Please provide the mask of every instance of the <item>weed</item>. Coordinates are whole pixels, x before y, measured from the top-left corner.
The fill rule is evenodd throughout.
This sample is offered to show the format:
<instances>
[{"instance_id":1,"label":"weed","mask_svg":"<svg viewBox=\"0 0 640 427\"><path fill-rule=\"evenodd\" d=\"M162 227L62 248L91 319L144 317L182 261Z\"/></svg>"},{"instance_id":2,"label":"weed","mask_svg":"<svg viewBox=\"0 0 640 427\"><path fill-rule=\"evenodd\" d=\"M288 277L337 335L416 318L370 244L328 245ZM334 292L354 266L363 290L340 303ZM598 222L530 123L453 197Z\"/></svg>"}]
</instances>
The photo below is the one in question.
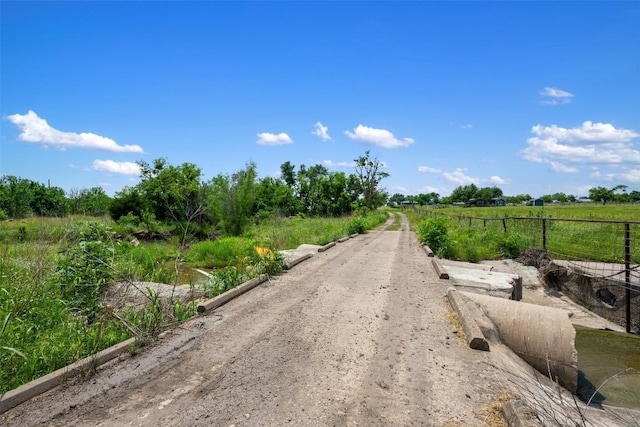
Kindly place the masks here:
<instances>
[{"instance_id":1,"label":"weed","mask_svg":"<svg viewBox=\"0 0 640 427\"><path fill-rule=\"evenodd\" d=\"M449 220L444 217L436 217L434 218L430 218L421 222L418 227L418 234L421 243L428 245L439 257L447 258L451 250L451 241L448 235L448 230L451 225Z\"/></svg>"}]
</instances>

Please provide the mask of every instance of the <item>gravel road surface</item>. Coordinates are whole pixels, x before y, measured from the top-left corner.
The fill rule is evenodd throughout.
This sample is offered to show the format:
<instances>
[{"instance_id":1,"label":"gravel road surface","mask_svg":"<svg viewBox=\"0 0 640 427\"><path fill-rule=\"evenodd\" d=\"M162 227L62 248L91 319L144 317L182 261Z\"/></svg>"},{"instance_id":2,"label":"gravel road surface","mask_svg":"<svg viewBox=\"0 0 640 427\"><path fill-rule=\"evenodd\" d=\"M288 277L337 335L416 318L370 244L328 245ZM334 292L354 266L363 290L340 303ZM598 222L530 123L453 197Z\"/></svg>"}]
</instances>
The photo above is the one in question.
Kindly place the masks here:
<instances>
[{"instance_id":1,"label":"gravel road surface","mask_svg":"<svg viewBox=\"0 0 640 427\"><path fill-rule=\"evenodd\" d=\"M15 408L0 416L0 424L11 426L43 425L54 426L399 426L484 425L476 414L504 389L501 372L493 367L490 353L470 350L457 338L454 327L447 322L446 281L440 281L405 220L400 231L376 230L349 240L306 261L214 311L183 324L137 354L102 366L92 377L76 379Z\"/></svg>"}]
</instances>

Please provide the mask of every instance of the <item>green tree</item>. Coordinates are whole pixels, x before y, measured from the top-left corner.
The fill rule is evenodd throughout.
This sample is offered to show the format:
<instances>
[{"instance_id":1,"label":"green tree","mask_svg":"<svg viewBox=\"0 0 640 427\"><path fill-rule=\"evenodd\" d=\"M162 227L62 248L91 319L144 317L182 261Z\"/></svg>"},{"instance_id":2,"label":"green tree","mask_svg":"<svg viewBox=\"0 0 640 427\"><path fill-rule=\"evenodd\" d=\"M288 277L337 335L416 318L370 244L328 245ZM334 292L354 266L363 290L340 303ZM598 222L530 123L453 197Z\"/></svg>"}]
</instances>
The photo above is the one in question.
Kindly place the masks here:
<instances>
[{"instance_id":1,"label":"green tree","mask_svg":"<svg viewBox=\"0 0 640 427\"><path fill-rule=\"evenodd\" d=\"M355 164L355 173L358 180L363 197L364 205L372 209L382 206L386 201L388 195L379 188L380 181L385 178L389 177L389 174L381 170L384 165L377 157L372 157L368 149L365 154L354 160Z\"/></svg>"},{"instance_id":2,"label":"green tree","mask_svg":"<svg viewBox=\"0 0 640 427\"><path fill-rule=\"evenodd\" d=\"M71 213L94 216L101 216L108 213L111 202L111 197L108 196L102 187L93 187L89 189L73 190L72 189L68 196L71 204Z\"/></svg>"},{"instance_id":3,"label":"green tree","mask_svg":"<svg viewBox=\"0 0 640 427\"><path fill-rule=\"evenodd\" d=\"M454 189L450 196L452 202L468 202L472 198L479 198L479 189L476 185L472 183L472 184L464 186L460 186Z\"/></svg>"},{"instance_id":4,"label":"green tree","mask_svg":"<svg viewBox=\"0 0 640 427\"><path fill-rule=\"evenodd\" d=\"M299 206L298 199L294 196L293 189L281 180L270 177L265 177L258 182L256 188L256 209L258 217L265 218L274 215L279 215L290 216L299 213Z\"/></svg>"},{"instance_id":5,"label":"green tree","mask_svg":"<svg viewBox=\"0 0 640 427\"><path fill-rule=\"evenodd\" d=\"M141 170L141 181L137 186L142 196L146 199L148 206L155 218L161 221L173 221L184 224L199 221L203 211L203 197L200 179L201 175L201 169L192 163L184 163L179 166L168 165L165 158L160 158L153 161L152 165L142 161L138 162Z\"/></svg>"},{"instance_id":6,"label":"green tree","mask_svg":"<svg viewBox=\"0 0 640 427\"><path fill-rule=\"evenodd\" d=\"M601 186L590 188L588 193L591 200L595 201L599 201L605 204L609 201L613 200L613 191Z\"/></svg>"},{"instance_id":7,"label":"green tree","mask_svg":"<svg viewBox=\"0 0 640 427\"><path fill-rule=\"evenodd\" d=\"M120 191L115 194L109 206L109 212L113 220L117 221L122 217L131 214L141 219L144 212L149 210L147 201L143 196L137 186L135 187L125 187Z\"/></svg>"},{"instance_id":8,"label":"green tree","mask_svg":"<svg viewBox=\"0 0 640 427\"><path fill-rule=\"evenodd\" d=\"M31 181L12 176L5 175L0 180L0 209L4 210L8 217L15 219L26 217L32 213L31 206L34 195L31 189Z\"/></svg>"},{"instance_id":9,"label":"green tree","mask_svg":"<svg viewBox=\"0 0 640 427\"><path fill-rule=\"evenodd\" d=\"M405 202L406 196L404 195L399 193L395 193L388 199L388 203L391 205L401 205L404 200Z\"/></svg>"},{"instance_id":10,"label":"green tree","mask_svg":"<svg viewBox=\"0 0 640 427\"><path fill-rule=\"evenodd\" d=\"M241 235L244 231L255 211L256 191L256 164L251 162L247 164L245 168L230 176L220 174L212 179L207 185L207 196L206 211L218 226L227 233L236 236Z\"/></svg>"},{"instance_id":11,"label":"green tree","mask_svg":"<svg viewBox=\"0 0 640 427\"><path fill-rule=\"evenodd\" d=\"M296 181L295 170L295 166L289 161L284 162L280 167L281 171L281 176L284 181L290 188L294 188Z\"/></svg>"}]
</instances>

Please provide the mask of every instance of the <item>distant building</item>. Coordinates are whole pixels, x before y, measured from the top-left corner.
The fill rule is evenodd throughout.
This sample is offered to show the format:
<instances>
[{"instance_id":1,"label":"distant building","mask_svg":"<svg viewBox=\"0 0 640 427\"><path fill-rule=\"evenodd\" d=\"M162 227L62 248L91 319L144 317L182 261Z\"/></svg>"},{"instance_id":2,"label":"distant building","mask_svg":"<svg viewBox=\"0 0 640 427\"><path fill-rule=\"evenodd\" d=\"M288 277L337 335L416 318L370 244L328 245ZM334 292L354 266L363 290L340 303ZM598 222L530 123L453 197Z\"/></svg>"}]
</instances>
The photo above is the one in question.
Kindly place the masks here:
<instances>
[{"instance_id":1,"label":"distant building","mask_svg":"<svg viewBox=\"0 0 640 427\"><path fill-rule=\"evenodd\" d=\"M496 198L492 198L493 205L496 206L506 206L506 200L500 197L494 197Z\"/></svg>"},{"instance_id":2,"label":"distant building","mask_svg":"<svg viewBox=\"0 0 640 427\"><path fill-rule=\"evenodd\" d=\"M538 199L532 199L528 201L527 205L532 206L544 206L544 200L540 198L536 198Z\"/></svg>"}]
</instances>

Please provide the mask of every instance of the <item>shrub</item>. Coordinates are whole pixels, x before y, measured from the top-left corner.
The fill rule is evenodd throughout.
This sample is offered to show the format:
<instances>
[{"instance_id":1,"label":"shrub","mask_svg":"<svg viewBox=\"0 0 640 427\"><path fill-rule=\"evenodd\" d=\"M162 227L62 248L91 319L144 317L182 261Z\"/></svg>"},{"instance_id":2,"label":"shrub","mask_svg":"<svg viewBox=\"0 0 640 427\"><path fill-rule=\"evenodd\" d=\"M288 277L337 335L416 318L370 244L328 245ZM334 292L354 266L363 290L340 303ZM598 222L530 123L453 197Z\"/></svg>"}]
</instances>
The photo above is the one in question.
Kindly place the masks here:
<instances>
[{"instance_id":1,"label":"shrub","mask_svg":"<svg viewBox=\"0 0 640 427\"><path fill-rule=\"evenodd\" d=\"M418 227L418 235L421 243L427 245L437 254L442 257L447 257L451 249L451 242L448 235L448 230L450 226L450 223L448 219L444 217L434 217L421 222Z\"/></svg>"},{"instance_id":2,"label":"shrub","mask_svg":"<svg viewBox=\"0 0 640 427\"><path fill-rule=\"evenodd\" d=\"M366 226L365 221L363 218L359 217L355 217L350 220L348 224L347 229L348 234L361 234L365 232L366 230Z\"/></svg>"}]
</instances>

